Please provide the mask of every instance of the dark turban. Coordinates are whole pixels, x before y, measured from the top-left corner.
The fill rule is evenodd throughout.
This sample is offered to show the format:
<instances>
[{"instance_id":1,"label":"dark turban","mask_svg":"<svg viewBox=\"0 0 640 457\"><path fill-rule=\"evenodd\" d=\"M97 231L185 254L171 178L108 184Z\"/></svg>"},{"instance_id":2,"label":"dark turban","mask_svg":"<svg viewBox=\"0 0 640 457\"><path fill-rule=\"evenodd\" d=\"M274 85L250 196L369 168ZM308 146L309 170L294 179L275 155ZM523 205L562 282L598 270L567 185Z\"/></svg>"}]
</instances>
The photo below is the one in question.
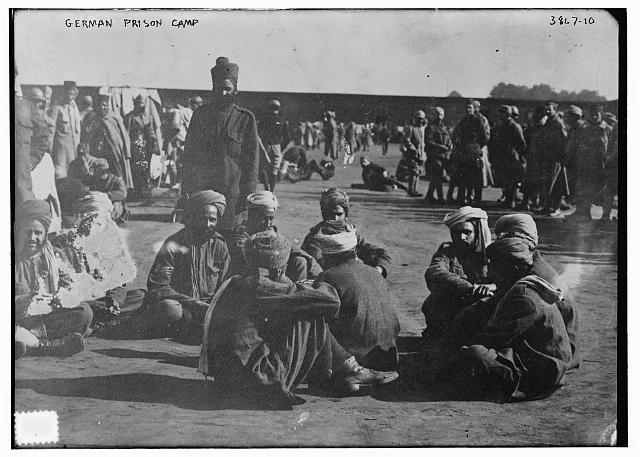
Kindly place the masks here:
<instances>
[{"instance_id":1,"label":"dark turban","mask_svg":"<svg viewBox=\"0 0 640 457\"><path fill-rule=\"evenodd\" d=\"M228 58L224 57L218 57L216 60L216 65L211 68L211 76L213 82L218 81L223 81L227 79L231 80L236 87L237 85L239 69L238 65L230 62Z\"/></svg>"},{"instance_id":2,"label":"dark turban","mask_svg":"<svg viewBox=\"0 0 640 457\"><path fill-rule=\"evenodd\" d=\"M486 252L487 256L491 261L500 260L510 262L523 262L529 265L531 265L533 261L531 248L529 243L520 238L504 238L494 242L487 247Z\"/></svg>"},{"instance_id":3,"label":"dark turban","mask_svg":"<svg viewBox=\"0 0 640 457\"><path fill-rule=\"evenodd\" d=\"M281 269L286 266L290 255L291 247L291 243L285 238L271 230L255 233L247 241L244 248L244 254L249 264L254 267L270 269Z\"/></svg>"},{"instance_id":4,"label":"dark turban","mask_svg":"<svg viewBox=\"0 0 640 457\"><path fill-rule=\"evenodd\" d=\"M529 214L511 214L500 217L496 222L494 229L498 239L510 237L518 237L523 239L528 242L531 248L535 248L539 243L537 228L535 221Z\"/></svg>"},{"instance_id":5,"label":"dark turban","mask_svg":"<svg viewBox=\"0 0 640 457\"><path fill-rule=\"evenodd\" d=\"M20 230L24 227L29 225L35 220L41 223L48 232L52 219L50 205L46 201L40 200L27 200L18 207L16 211L16 230Z\"/></svg>"},{"instance_id":6,"label":"dark turban","mask_svg":"<svg viewBox=\"0 0 640 457\"><path fill-rule=\"evenodd\" d=\"M202 210L206 205L214 205L216 208L218 213L218 217L221 217L224 213L226 206L226 200L224 195L210 190L206 190L193 193L193 194L186 196L184 203L184 209L185 207L184 215L185 222L198 212Z\"/></svg>"},{"instance_id":7,"label":"dark turban","mask_svg":"<svg viewBox=\"0 0 640 457\"><path fill-rule=\"evenodd\" d=\"M320 201L321 211L326 211L324 210L330 209L336 205L343 207L346 215L348 216L349 202L349 196L344 192L336 188L329 188L322 192Z\"/></svg>"}]
</instances>

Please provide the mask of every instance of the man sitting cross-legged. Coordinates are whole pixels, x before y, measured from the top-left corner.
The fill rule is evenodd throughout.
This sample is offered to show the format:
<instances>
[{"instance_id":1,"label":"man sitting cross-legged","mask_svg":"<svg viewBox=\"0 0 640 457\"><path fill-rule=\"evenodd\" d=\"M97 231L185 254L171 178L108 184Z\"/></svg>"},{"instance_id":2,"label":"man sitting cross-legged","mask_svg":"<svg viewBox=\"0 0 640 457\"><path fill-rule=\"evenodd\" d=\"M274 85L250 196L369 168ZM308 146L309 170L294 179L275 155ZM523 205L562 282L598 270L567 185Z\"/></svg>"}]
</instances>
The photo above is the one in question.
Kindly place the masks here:
<instances>
[{"instance_id":1,"label":"man sitting cross-legged","mask_svg":"<svg viewBox=\"0 0 640 457\"><path fill-rule=\"evenodd\" d=\"M277 228L273 223L278 205L278 201L272 193L266 190L253 193L247 197L247 208L248 212L247 221L236 228L232 237L227 240L231 261L228 275L247 274L249 267L243 252L244 246L251 235L262 231L271 230L278 232ZM313 279L323 270L314 258L301 249L292 247L290 256L287 263L286 276L294 282L309 279Z\"/></svg>"},{"instance_id":2,"label":"man sitting cross-legged","mask_svg":"<svg viewBox=\"0 0 640 457\"><path fill-rule=\"evenodd\" d=\"M64 254L53 247L47 239L47 234L52 218L49 203L41 200L28 200L21 204L16 211L15 231L17 235L16 246L16 263L14 267L15 307L16 324L14 337L16 358L26 355L69 355L82 351L84 347L83 335L87 333L93 317L92 310L86 302L82 302L76 307L66 309L56 296L61 286L60 264L65 261ZM51 308L50 312L40 313L42 307Z\"/></svg>"},{"instance_id":3,"label":"man sitting cross-legged","mask_svg":"<svg viewBox=\"0 0 640 457\"><path fill-rule=\"evenodd\" d=\"M272 407L288 408L305 401L292 394L292 390L306 379L309 383L326 384L345 393L357 391L363 386L385 384L398 378L397 372L378 372L361 367L352 355L339 345L331 333L326 321L335 318L340 307L340 301L334 288L325 283L317 282L312 286L301 283L294 283L284 275L290 252L290 243L272 230L253 234L246 242L245 254L251 270L248 275L234 276L224 283L213 299L205 318L204 338L198 371L208 376L213 376L221 391L247 397L255 395Z\"/></svg>"},{"instance_id":4,"label":"man sitting cross-legged","mask_svg":"<svg viewBox=\"0 0 640 457\"><path fill-rule=\"evenodd\" d=\"M430 264L425 273L425 280L431 293L426 299L422 307L427 326L423 333L426 340L435 341L447 325L465 308L473 303L478 299L492 295L495 285L488 283L487 274L486 247L491 243L491 233L488 225L486 212L478 208L466 206L445 216L444 222L450 230L452 242L444 242L433 256Z\"/></svg>"},{"instance_id":5,"label":"man sitting cross-legged","mask_svg":"<svg viewBox=\"0 0 640 457\"><path fill-rule=\"evenodd\" d=\"M533 400L547 396L564 384L565 375L572 361L570 340L557 303L563 300L561 291L540 277L532 273L533 258L530 246L523 240L516 238L505 238L495 242L487 248L490 276L495 279L497 286L496 295L489 300L493 305L487 321L474 333L459 332L451 326L438 344L438 352L430 360L442 381L453 388L471 396L501 401Z\"/></svg>"},{"instance_id":6,"label":"man sitting cross-legged","mask_svg":"<svg viewBox=\"0 0 640 457\"><path fill-rule=\"evenodd\" d=\"M184 228L166 240L157 255L148 277L148 290L144 303L145 311L135 318L138 336L145 337L177 336L189 342L200 342L203 321L209 302L226 277L229 264L229 255L225 241L216 230L218 218L223 215L225 208L225 196L216 192L209 190L192 193L186 201L183 220Z\"/></svg>"},{"instance_id":7,"label":"man sitting cross-legged","mask_svg":"<svg viewBox=\"0 0 640 457\"><path fill-rule=\"evenodd\" d=\"M561 291L564 299L557 303L569 336L572 352L572 359L571 368L577 368L580 364L580 346L578 337L579 329L579 312L577 304L568 286L558 273L541 254L538 249L538 233L536 223L529 214L511 214L500 217L494 226L497 239L508 238L519 238L529 245L532 251L533 264L530 272L542 278Z\"/></svg>"},{"instance_id":8,"label":"man sitting cross-legged","mask_svg":"<svg viewBox=\"0 0 640 457\"><path fill-rule=\"evenodd\" d=\"M364 366L375 369L389 370L397 367L398 357L396 345L396 338L400 330L400 326L386 280L372 267L364 264L356 255L357 238L355 228L343 223L342 227L323 227L315 237L323 251L324 272L319 275L317 280L331 284L338 292L341 304L338 318L329 321L332 332L338 341L346 350L355 355Z\"/></svg>"}]
</instances>

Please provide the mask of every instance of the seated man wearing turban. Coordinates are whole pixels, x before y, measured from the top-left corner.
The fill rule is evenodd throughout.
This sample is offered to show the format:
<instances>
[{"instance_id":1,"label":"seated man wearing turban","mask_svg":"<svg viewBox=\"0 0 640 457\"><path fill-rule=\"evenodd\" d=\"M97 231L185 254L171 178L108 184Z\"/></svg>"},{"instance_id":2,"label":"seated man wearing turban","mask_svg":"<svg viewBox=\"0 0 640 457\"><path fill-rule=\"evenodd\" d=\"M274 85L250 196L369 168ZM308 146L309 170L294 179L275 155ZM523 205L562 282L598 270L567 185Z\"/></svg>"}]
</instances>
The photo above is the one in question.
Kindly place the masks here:
<instances>
[{"instance_id":1,"label":"seated man wearing turban","mask_svg":"<svg viewBox=\"0 0 640 457\"><path fill-rule=\"evenodd\" d=\"M530 247L524 240L517 238L505 238L496 241L487 248L487 255L490 259L489 273L497 285L496 295L491 300L494 304L490 318L476 333L466 335L453 331L448 333L441 342L441 359L434 362L442 380L455 389L471 396L500 401L512 401L533 400L547 397L565 383L565 375L571 363L571 344L557 303L563 299L561 291L531 272L533 261Z\"/></svg>"},{"instance_id":2,"label":"seated man wearing turban","mask_svg":"<svg viewBox=\"0 0 640 457\"><path fill-rule=\"evenodd\" d=\"M579 318L578 307L567 284L541 254L537 248L538 244L538 233L536 223L529 214L511 214L500 217L496 222L495 227L496 239L511 238L518 238L527 243L532 251L533 262L531 272L545 280L561 291L564 299L557 303L569 336L571 347L572 359L571 368L577 368L580 363L580 347L578 339L579 327Z\"/></svg>"},{"instance_id":3,"label":"seated man wearing turban","mask_svg":"<svg viewBox=\"0 0 640 457\"><path fill-rule=\"evenodd\" d=\"M253 234L246 242L245 253L251 270L250 274L232 277L224 283L216 294L206 314L204 326L204 337L198 370L206 376L213 376L223 393L233 394L264 401L267 406L288 409L305 401L291 393L305 378L309 383L325 381L335 389L345 393L357 392L362 386L385 384L398 378L397 372L378 372L364 368L333 338L327 322L338 314L340 303L336 290L328 284L316 282L313 286L300 283L295 284L284 275L290 252L290 243L272 230Z\"/></svg>"},{"instance_id":4,"label":"seated man wearing turban","mask_svg":"<svg viewBox=\"0 0 640 457\"><path fill-rule=\"evenodd\" d=\"M247 197L248 218L246 222L236 228L234 235L228 242L228 246L230 257L229 275L247 274L249 266L243 252L244 247L249 237L256 233L268 230L279 231L273 223L278 205L276 197L269 190L255 192ZM294 282L315 278L322 270L316 260L301 249L292 247L290 256L287 262L286 276Z\"/></svg>"},{"instance_id":5,"label":"seated man wearing turban","mask_svg":"<svg viewBox=\"0 0 640 457\"><path fill-rule=\"evenodd\" d=\"M138 336L143 337L177 336L187 341L201 341L201 330L208 304L227 274L229 263L229 253L224 239L216 230L218 220L224 213L226 204L225 197L221 194L209 190L192 193L185 203L185 210L183 220L184 228L167 238L157 255L148 277L147 286L148 290L144 302L145 311L136 318Z\"/></svg>"},{"instance_id":6,"label":"seated man wearing turban","mask_svg":"<svg viewBox=\"0 0 640 457\"><path fill-rule=\"evenodd\" d=\"M301 248L315 258L322 267L323 252L320 243L315 239L315 235L324 227L337 227L338 231L344 224L348 216L349 208L349 196L344 192L336 188L331 188L324 191L321 196L320 204L323 221L310 229L302 244ZM386 278L390 270L391 259L388 253L385 249L366 242L363 235L359 232L355 232L358 240L355 252L360 259L366 264L377 269L382 276Z\"/></svg>"},{"instance_id":7,"label":"seated man wearing turban","mask_svg":"<svg viewBox=\"0 0 640 457\"><path fill-rule=\"evenodd\" d=\"M343 222L340 228L322 227L315 238L323 250L323 259L325 271L318 276L317 280L331 284L338 292L341 304L337 318L329 321L332 333L340 344L349 352L357 357L364 366L375 369L388 370L396 368L398 359L396 340L400 327L394 306L386 282L374 268L363 263L356 255L357 238L355 229Z\"/></svg>"},{"instance_id":8,"label":"seated man wearing turban","mask_svg":"<svg viewBox=\"0 0 640 457\"><path fill-rule=\"evenodd\" d=\"M49 203L39 200L28 200L18 207L16 213L15 232L17 236L16 249L16 263L14 267L15 305L16 326L15 331L15 358L25 355L69 355L82 351L84 347L83 335L87 333L93 317L91 309L84 301L76 308L63 308L57 297L58 289L62 286L59 266L65 259L63 253L53 247L47 239L48 230L51 223L51 213ZM42 314L32 313L32 309L44 307L50 306L52 311Z\"/></svg>"},{"instance_id":9,"label":"seated man wearing turban","mask_svg":"<svg viewBox=\"0 0 640 457\"><path fill-rule=\"evenodd\" d=\"M431 293L426 299L422 307L427 326L422 335L429 340L437 339L446 326L464 309L479 299L491 295L496 288L487 280L487 263L485 250L491 241L491 233L488 225L486 212L478 208L466 206L445 216L444 222L450 230L452 241L441 244L437 251L433 256L430 264L425 273L426 284Z\"/></svg>"}]
</instances>

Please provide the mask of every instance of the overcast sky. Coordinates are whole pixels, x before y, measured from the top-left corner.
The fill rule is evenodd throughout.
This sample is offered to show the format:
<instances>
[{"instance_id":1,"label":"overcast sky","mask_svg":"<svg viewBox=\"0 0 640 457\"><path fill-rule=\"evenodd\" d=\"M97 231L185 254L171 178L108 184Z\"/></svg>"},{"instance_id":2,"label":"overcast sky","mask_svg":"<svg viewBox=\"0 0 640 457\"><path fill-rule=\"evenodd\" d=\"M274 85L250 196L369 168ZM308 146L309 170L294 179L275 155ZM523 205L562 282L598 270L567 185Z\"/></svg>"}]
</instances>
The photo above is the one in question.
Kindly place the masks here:
<instances>
[{"instance_id":1,"label":"overcast sky","mask_svg":"<svg viewBox=\"0 0 640 457\"><path fill-rule=\"evenodd\" d=\"M168 88L210 89L209 69L217 56L224 55L240 65L239 90L259 91L318 92L429 96L447 96L453 89L465 96L486 97L499 81L529 86L544 82L559 90L596 90L609 99L618 99L618 25L607 13L595 10L413 11L262 11L243 12L161 11L131 12L27 11L17 13L15 21L15 54L22 84L58 84L69 78L81 85L121 85ZM66 19L113 19L113 27L98 29L67 28L65 23ZM123 19L163 19L161 28L123 28ZM173 19L199 19L197 26L180 29L170 26ZM572 16L594 20L593 24L574 23ZM570 18L570 25L557 24L559 15ZM557 25L549 25L553 14Z\"/></svg>"}]
</instances>

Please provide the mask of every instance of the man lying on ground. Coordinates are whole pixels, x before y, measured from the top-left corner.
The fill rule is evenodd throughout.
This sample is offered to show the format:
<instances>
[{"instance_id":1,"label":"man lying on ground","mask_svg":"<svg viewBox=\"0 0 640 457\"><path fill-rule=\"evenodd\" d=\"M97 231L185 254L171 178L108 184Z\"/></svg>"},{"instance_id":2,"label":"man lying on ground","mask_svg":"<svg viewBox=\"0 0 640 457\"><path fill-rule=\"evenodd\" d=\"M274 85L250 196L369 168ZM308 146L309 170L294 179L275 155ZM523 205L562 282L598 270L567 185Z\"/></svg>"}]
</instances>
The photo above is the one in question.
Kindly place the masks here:
<instances>
[{"instance_id":1,"label":"man lying on ground","mask_svg":"<svg viewBox=\"0 0 640 457\"><path fill-rule=\"evenodd\" d=\"M322 267L323 254L321 244L315 239L315 235L324 227L341 227L347 220L349 208L349 196L344 192L336 188L331 188L324 191L321 196L320 204L323 221L311 228L303 242L301 248L315 258ZM364 263L377 269L382 276L386 278L390 271L391 259L388 253L385 249L366 242L363 235L358 231L356 231L358 242L356 248L356 254Z\"/></svg>"},{"instance_id":2,"label":"man lying on ground","mask_svg":"<svg viewBox=\"0 0 640 457\"><path fill-rule=\"evenodd\" d=\"M291 393L302 381L330 386L344 393L356 392L363 386L389 383L398 378L397 372L378 372L361 367L353 356L337 343L326 322L337 315L340 305L337 291L327 284L318 282L311 286L293 282L284 275L290 252L290 243L272 230L253 234L246 243L245 251L251 270L250 275L235 276L226 281L215 296L207 312L204 327L204 338L198 371L213 378L223 393L240 395L244 398L254 396L265 402L267 406L285 409L305 401Z\"/></svg>"},{"instance_id":3,"label":"man lying on ground","mask_svg":"<svg viewBox=\"0 0 640 457\"><path fill-rule=\"evenodd\" d=\"M135 318L138 337L164 337L175 336L187 342L200 342L202 338L202 325L208 305L227 274L229 263L229 254L225 240L216 230L218 219L224 213L226 202L223 195L211 190L194 192L186 199L183 220L184 228L167 239L158 253L149 274L147 285L148 291L144 301L144 312Z\"/></svg>"},{"instance_id":4,"label":"man lying on ground","mask_svg":"<svg viewBox=\"0 0 640 457\"><path fill-rule=\"evenodd\" d=\"M577 368L580 363L580 347L578 339L579 327L579 315L577 303L572 295L568 286L553 267L545 260L537 248L538 244L538 233L536 223L529 214L513 214L500 217L494 226L497 239L508 238L519 238L529 245L532 252L533 264L530 272L542 278L561 291L564 299L557 303L570 339L572 357L571 368Z\"/></svg>"},{"instance_id":5,"label":"man lying on ground","mask_svg":"<svg viewBox=\"0 0 640 457\"><path fill-rule=\"evenodd\" d=\"M256 233L268 230L279 231L273 223L278 205L276 197L270 191L259 191L248 196L247 201L248 217L245 223L237 227L233 237L227 241L230 257L229 276L240 274L248 274L249 267L243 251L245 245L250 236ZM314 258L301 249L292 247L290 256L287 263L286 276L295 282L314 278L323 270Z\"/></svg>"},{"instance_id":6,"label":"man lying on ground","mask_svg":"<svg viewBox=\"0 0 640 457\"><path fill-rule=\"evenodd\" d=\"M16 263L14 267L14 277L15 295L14 299L16 324L14 337L16 358L26 355L70 355L84 350L84 336L87 332L94 316L88 303L82 302L76 307L65 309L57 297L58 289L64 286L64 279L60 274L60 266L65 260L62 252L54 248L47 239L48 230L51 223L51 213L49 203L39 200L27 200L17 209L15 225L16 241ZM41 309L49 307L51 311L42 313Z\"/></svg>"},{"instance_id":7,"label":"man lying on ground","mask_svg":"<svg viewBox=\"0 0 640 457\"><path fill-rule=\"evenodd\" d=\"M452 241L441 244L437 251L433 256L430 264L425 273L425 281L431 293L423 304L422 309L427 325L422 335L429 340L437 339L445 327L465 308L481 298L491 295L495 289L495 285L489 283L487 276L486 248L491 242L491 233L488 225L486 212L478 208L466 206L445 216L444 222L450 230Z\"/></svg>"},{"instance_id":8,"label":"man lying on ground","mask_svg":"<svg viewBox=\"0 0 640 457\"><path fill-rule=\"evenodd\" d=\"M282 163L279 173L279 179L286 179L294 183L302 180L306 180L310 179L313 173L318 173L323 180L327 180L334 176L335 172L335 167L332 160L321 160L319 165L315 159L308 161L305 147L293 145L284 150Z\"/></svg>"},{"instance_id":9,"label":"man lying on ground","mask_svg":"<svg viewBox=\"0 0 640 457\"><path fill-rule=\"evenodd\" d=\"M377 164L373 163L366 157L362 156L360 160L362 168L362 177L364 184L352 184L351 187L357 189L363 188L375 191L386 192L392 192L398 188L402 189L408 192L408 188L400 182L394 179L385 168Z\"/></svg>"},{"instance_id":10,"label":"man lying on ground","mask_svg":"<svg viewBox=\"0 0 640 457\"><path fill-rule=\"evenodd\" d=\"M343 222L340 228L326 227L321 228L316 237L322 248L325 271L319 275L317 281L325 282L333 286L338 292L341 304L339 313L337 318L329 321L331 331L337 340L347 351L356 356L363 366L380 370L392 370L397 368L398 356L396 345L396 338L401 329L385 279L372 267L364 264L356 255L357 236L354 228Z\"/></svg>"},{"instance_id":11,"label":"man lying on ground","mask_svg":"<svg viewBox=\"0 0 640 457\"><path fill-rule=\"evenodd\" d=\"M486 249L490 260L489 273L497 285L496 295L490 301L495 303L488 321L477 333L464 335L452 330L440 342L440 355L432 360L441 380L456 391L478 398L500 401L512 401L533 400L547 397L565 383L565 375L571 363L571 345L558 303L563 300L562 292L540 277L532 273L533 258L529 244L518 238L504 238L495 242Z\"/></svg>"}]
</instances>

